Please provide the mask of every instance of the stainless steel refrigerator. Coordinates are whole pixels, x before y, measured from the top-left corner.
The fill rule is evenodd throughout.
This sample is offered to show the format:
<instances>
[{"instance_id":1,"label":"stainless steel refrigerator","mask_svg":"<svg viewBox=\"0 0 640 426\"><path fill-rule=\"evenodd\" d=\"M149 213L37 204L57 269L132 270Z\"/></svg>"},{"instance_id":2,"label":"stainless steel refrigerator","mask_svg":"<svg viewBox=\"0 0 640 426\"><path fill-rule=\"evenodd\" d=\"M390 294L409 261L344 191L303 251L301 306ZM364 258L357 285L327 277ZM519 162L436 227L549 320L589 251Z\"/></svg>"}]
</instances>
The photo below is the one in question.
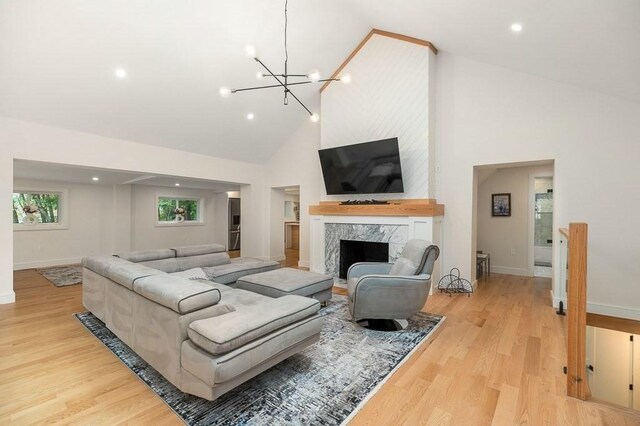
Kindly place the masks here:
<instances>
[{"instance_id":1,"label":"stainless steel refrigerator","mask_svg":"<svg viewBox=\"0 0 640 426\"><path fill-rule=\"evenodd\" d=\"M228 209L228 222L229 226L228 237L228 250L240 250L241 233L240 232L240 217L241 207L239 198L229 198Z\"/></svg>"}]
</instances>

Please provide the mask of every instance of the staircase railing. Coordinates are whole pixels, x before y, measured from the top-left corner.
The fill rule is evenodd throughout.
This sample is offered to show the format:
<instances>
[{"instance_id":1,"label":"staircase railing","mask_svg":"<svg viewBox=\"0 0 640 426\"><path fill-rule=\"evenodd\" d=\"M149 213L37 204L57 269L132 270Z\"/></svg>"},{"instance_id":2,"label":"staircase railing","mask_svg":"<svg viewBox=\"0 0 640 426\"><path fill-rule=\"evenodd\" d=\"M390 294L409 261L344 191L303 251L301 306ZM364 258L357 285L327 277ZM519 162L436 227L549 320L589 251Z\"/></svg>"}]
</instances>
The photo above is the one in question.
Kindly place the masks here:
<instances>
[{"instance_id":1,"label":"staircase railing","mask_svg":"<svg viewBox=\"0 0 640 426\"><path fill-rule=\"evenodd\" d=\"M567 242L567 251L566 255L567 263L567 368L567 395L583 400L587 399L590 395L586 373L586 330L587 308L587 259L588 227L587 223L571 223L568 229L561 228L560 233ZM564 282L563 271L560 280Z\"/></svg>"}]
</instances>

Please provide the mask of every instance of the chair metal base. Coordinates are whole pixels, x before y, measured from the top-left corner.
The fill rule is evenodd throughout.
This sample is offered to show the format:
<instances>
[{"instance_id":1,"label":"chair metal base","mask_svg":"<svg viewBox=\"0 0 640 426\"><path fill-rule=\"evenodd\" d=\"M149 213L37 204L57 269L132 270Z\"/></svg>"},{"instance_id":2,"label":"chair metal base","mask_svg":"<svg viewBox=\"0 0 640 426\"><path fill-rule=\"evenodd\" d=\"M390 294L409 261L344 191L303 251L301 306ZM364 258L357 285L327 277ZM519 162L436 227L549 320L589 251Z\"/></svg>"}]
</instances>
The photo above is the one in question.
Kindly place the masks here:
<instances>
[{"instance_id":1,"label":"chair metal base","mask_svg":"<svg viewBox=\"0 0 640 426\"><path fill-rule=\"evenodd\" d=\"M361 326L372 330L381 331L399 331L405 329L408 325L408 321L403 319L363 319L356 322Z\"/></svg>"}]
</instances>

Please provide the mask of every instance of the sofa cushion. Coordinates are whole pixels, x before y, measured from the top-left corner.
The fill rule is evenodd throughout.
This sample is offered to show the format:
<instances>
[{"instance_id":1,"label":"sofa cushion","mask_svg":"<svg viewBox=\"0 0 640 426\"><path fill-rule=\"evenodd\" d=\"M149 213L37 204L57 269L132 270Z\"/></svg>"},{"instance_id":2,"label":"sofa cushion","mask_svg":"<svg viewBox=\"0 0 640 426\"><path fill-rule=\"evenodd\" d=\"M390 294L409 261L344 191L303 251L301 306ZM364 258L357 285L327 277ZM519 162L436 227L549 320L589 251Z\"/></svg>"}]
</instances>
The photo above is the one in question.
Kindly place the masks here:
<instances>
[{"instance_id":1,"label":"sofa cushion","mask_svg":"<svg viewBox=\"0 0 640 426\"><path fill-rule=\"evenodd\" d=\"M134 263L151 261L170 258L175 258L175 251L171 249L156 249L158 250L141 251L137 251L116 255L119 257Z\"/></svg>"},{"instance_id":2,"label":"sofa cushion","mask_svg":"<svg viewBox=\"0 0 640 426\"><path fill-rule=\"evenodd\" d=\"M226 252L220 252L218 253L213 253L184 257L180 257L176 258L180 270L185 270L194 268L199 267L209 267L227 264L231 262L229 256Z\"/></svg>"},{"instance_id":3,"label":"sofa cushion","mask_svg":"<svg viewBox=\"0 0 640 426\"><path fill-rule=\"evenodd\" d=\"M171 273L178 272L182 270L176 258L166 258L168 259L163 259L148 261L140 262L140 264L148 267L162 271L167 273Z\"/></svg>"},{"instance_id":4,"label":"sofa cushion","mask_svg":"<svg viewBox=\"0 0 640 426\"><path fill-rule=\"evenodd\" d=\"M149 276L162 274L166 275L164 272L139 264L126 261L123 263L112 263L110 267L108 267L104 276L121 285L133 291L133 283L138 279Z\"/></svg>"},{"instance_id":5,"label":"sofa cushion","mask_svg":"<svg viewBox=\"0 0 640 426\"><path fill-rule=\"evenodd\" d=\"M389 275L395 275L408 276L415 275L419 265L416 265L410 260L406 258L400 257L395 262L389 271Z\"/></svg>"},{"instance_id":6,"label":"sofa cushion","mask_svg":"<svg viewBox=\"0 0 640 426\"><path fill-rule=\"evenodd\" d=\"M268 271L280 268L280 264L275 261L264 261L259 259L247 257L232 258L229 264L221 265L210 267L202 267L210 280L223 284L230 284L234 283L240 278L244 276Z\"/></svg>"},{"instance_id":7,"label":"sofa cushion","mask_svg":"<svg viewBox=\"0 0 640 426\"><path fill-rule=\"evenodd\" d=\"M300 321L296 322L255 340L235 350L219 356L213 356L195 345L188 339L182 343L181 362L183 368L211 387L239 378L244 373L250 371L258 366L292 350L303 342L317 339L322 329L323 320L317 313Z\"/></svg>"},{"instance_id":8,"label":"sofa cushion","mask_svg":"<svg viewBox=\"0 0 640 426\"><path fill-rule=\"evenodd\" d=\"M221 293L219 289L213 288L205 283L167 275L156 275L142 278L135 281L133 288L135 292L148 299L166 307L180 314L184 314L216 304L221 300Z\"/></svg>"},{"instance_id":9,"label":"sofa cushion","mask_svg":"<svg viewBox=\"0 0 640 426\"><path fill-rule=\"evenodd\" d=\"M173 277L177 277L185 279L194 280L208 280L208 279L202 268L194 268L186 270L172 273L169 274Z\"/></svg>"},{"instance_id":10,"label":"sofa cushion","mask_svg":"<svg viewBox=\"0 0 640 426\"><path fill-rule=\"evenodd\" d=\"M191 323L188 330L189 337L195 345L212 354L217 355L223 354L238 348L265 335L316 313L320 307L320 303L314 299L294 295L290 295L255 305L251 309L239 310L213 318L198 320Z\"/></svg>"},{"instance_id":11,"label":"sofa cushion","mask_svg":"<svg viewBox=\"0 0 640 426\"><path fill-rule=\"evenodd\" d=\"M175 251L176 257L184 257L215 253L224 252L226 251L224 246L220 244L208 244L204 245L199 245L179 247L171 248Z\"/></svg>"},{"instance_id":12,"label":"sofa cushion","mask_svg":"<svg viewBox=\"0 0 640 426\"><path fill-rule=\"evenodd\" d=\"M105 276L108 268L115 264L131 264L127 261L113 256L94 256L90 257L86 257L82 259L82 263L83 267L87 268L96 273L100 275Z\"/></svg>"}]
</instances>

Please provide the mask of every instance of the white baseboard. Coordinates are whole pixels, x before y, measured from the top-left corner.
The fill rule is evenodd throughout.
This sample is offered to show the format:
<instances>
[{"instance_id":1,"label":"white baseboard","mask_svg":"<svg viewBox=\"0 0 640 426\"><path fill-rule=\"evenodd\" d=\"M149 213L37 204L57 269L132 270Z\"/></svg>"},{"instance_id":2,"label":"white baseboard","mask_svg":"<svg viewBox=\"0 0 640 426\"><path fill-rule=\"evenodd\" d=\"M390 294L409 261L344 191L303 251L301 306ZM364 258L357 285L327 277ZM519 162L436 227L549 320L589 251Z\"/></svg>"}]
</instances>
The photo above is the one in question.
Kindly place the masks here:
<instances>
[{"instance_id":1,"label":"white baseboard","mask_svg":"<svg viewBox=\"0 0 640 426\"><path fill-rule=\"evenodd\" d=\"M298 263L298 267L310 268L310 262L307 260L299 260Z\"/></svg>"},{"instance_id":2,"label":"white baseboard","mask_svg":"<svg viewBox=\"0 0 640 426\"><path fill-rule=\"evenodd\" d=\"M564 306L565 311L567 306L567 302L566 298L559 298L554 296L553 290L550 290L552 301L552 306L555 308L559 308L559 302L562 301Z\"/></svg>"},{"instance_id":3,"label":"white baseboard","mask_svg":"<svg viewBox=\"0 0 640 426\"><path fill-rule=\"evenodd\" d=\"M8 304L15 303L15 294L12 290L11 292L0 294L0 304Z\"/></svg>"},{"instance_id":4,"label":"white baseboard","mask_svg":"<svg viewBox=\"0 0 640 426\"><path fill-rule=\"evenodd\" d=\"M592 313L616 317L629 319L636 320L640 320L640 309L603 304L587 302L587 312Z\"/></svg>"},{"instance_id":5,"label":"white baseboard","mask_svg":"<svg viewBox=\"0 0 640 426\"><path fill-rule=\"evenodd\" d=\"M506 274L510 275L525 276L530 277L534 274L528 269L513 268L497 266L491 266L491 273Z\"/></svg>"},{"instance_id":6,"label":"white baseboard","mask_svg":"<svg viewBox=\"0 0 640 426\"><path fill-rule=\"evenodd\" d=\"M277 261L279 262L284 260L287 258L283 255L277 255L275 256L271 256L270 259L272 261Z\"/></svg>"},{"instance_id":7,"label":"white baseboard","mask_svg":"<svg viewBox=\"0 0 640 426\"><path fill-rule=\"evenodd\" d=\"M76 257L74 258L57 259L49 260L45 260L29 262L14 263L13 270L19 270L48 267L65 265L76 264L80 263L82 259L81 257Z\"/></svg>"},{"instance_id":8,"label":"white baseboard","mask_svg":"<svg viewBox=\"0 0 640 426\"><path fill-rule=\"evenodd\" d=\"M640 309L632 308L589 302L587 302L587 312L621 318L640 320ZM552 303L554 308L559 308L559 302L562 301L564 305L564 310L567 311L567 302L566 298L558 298L554 297L552 292Z\"/></svg>"}]
</instances>

